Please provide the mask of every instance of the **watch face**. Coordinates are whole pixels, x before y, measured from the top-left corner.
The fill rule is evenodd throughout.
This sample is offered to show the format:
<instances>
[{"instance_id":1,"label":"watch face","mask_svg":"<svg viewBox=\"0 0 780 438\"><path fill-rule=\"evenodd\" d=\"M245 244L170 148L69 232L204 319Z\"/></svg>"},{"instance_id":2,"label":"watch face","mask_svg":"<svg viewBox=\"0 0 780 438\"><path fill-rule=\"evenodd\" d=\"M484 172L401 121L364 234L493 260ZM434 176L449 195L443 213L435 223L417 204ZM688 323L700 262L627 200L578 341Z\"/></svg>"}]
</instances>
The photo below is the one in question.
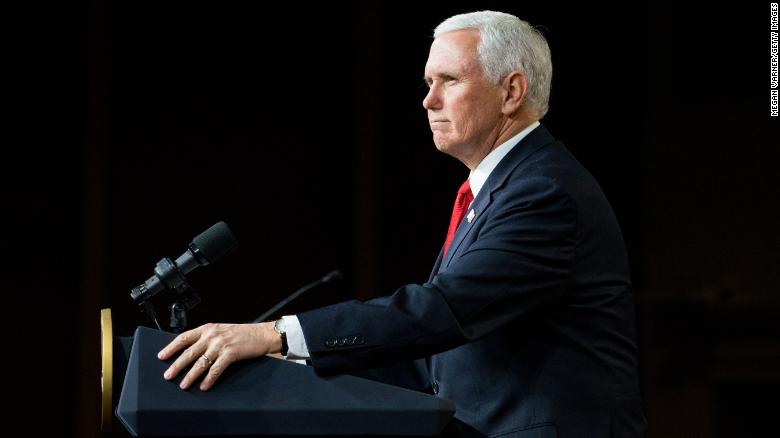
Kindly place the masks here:
<instances>
[{"instance_id":1,"label":"watch face","mask_svg":"<svg viewBox=\"0 0 780 438\"><path fill-rule=\"evenodd\" d=\"M280 333L285 333L285 323L284 319L281 318L276 321L275 320L274 328Z\"/></svg>"}]
</instances>

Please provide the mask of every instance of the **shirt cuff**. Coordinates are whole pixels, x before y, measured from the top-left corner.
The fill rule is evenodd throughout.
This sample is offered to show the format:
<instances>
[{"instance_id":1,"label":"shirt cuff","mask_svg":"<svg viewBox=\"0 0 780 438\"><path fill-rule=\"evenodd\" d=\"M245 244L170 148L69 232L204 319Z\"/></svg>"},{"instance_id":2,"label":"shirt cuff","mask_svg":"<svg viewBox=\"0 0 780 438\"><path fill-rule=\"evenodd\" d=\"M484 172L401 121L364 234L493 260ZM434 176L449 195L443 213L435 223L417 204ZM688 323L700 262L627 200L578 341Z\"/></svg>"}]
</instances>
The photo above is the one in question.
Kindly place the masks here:
<instances>
[{"instance_id":1,"label":"shirt cuff","mask_svg":"<svg viewBox=\"0 0 780 438\"><path fill-rule=\"evenodd\" d=\"M287 359L301 363L302 361L304 364L306 359L310 359L310 355L306 343L301 325L297 316L293 315L288 315L281 317L284 321L288 348Z\"/></svg>"}]
</instances>

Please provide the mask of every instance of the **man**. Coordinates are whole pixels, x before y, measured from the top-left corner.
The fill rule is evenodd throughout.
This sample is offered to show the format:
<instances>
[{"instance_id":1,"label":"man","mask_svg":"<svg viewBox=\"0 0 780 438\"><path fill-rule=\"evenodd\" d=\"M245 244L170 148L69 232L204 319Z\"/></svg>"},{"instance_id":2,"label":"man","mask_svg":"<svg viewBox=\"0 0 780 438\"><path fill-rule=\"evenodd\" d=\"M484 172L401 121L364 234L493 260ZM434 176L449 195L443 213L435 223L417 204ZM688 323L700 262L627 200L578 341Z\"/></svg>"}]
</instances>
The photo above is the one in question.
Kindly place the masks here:
<instances>
[{"instance_id":1,"label":"man","mask_svg":"<svg viewBox=\"0 0 780 438\"><path fill-rule=\"evenodd\" d=\"M453 430L463 435L557 437L586 436L641 436L645 427L638 388L632 299L626 253L617 221L596 181L539 122L547 110L552 71L549 49L543 37L527 23L509 14L486 11L451 17L436 28L424 74L429 91L423 102L437 148L463 162L471 172L458 194L448 236L428 282L403 286L391 296L362 303L354 300L259 325L206 325L182 334L159 353L162 360L187 347L164 375L168 380L196 361L180 385L185 389L205 373L200 389L208 389L232 361L282 351L291 358L307 358L319 372L342 372L404 363L374 374L380 377L403 369L409 373L406 385L417 382L457 405Z\"/></svg>"}]
</instances>

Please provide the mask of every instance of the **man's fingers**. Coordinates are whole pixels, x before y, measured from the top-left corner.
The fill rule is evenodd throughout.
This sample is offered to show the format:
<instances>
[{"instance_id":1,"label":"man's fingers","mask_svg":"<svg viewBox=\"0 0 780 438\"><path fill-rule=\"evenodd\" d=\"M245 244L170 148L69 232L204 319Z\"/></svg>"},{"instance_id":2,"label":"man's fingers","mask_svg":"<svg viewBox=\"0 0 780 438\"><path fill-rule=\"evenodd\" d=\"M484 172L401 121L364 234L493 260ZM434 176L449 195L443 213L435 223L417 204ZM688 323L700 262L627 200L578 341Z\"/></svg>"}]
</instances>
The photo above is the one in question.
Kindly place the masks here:
<instances>
[{"instance_id":1,"label":"man's fingers","mask_svg":"<svg viewBox=\"0 0 780 438\"><path fill-rule=\"evenodd\" d=\"M201 339L182 352L170 367L165 371L164 376L165 379L169 380L176 377L180 372L192 363L197 361L199 357L206 351L207 347L206 343Z\"/></svg>"},{"instance_id":2,"label":"man's fingers","mask_svg":"<svg viewBox=\"0 0 780 438\"><path fill-rule=\"evenodd\" d=\"M223 354L216 358L214 362L210 367L206 376L201 383L200 388L201 391L206 391L211 388L227 367L232 361L229 354Z\"/></svg>"},{"instance_id":3,"label":"man's fingers","mask_svg":"<svg viewBox=\"0 0 780 438\"><path fill-rule=\"evenodd\" d=\"M211 358L216 354L213 352L211 357L207 354L203 354L195 360L192 366L179 385L181 389L185 390L189 388L193 382L199 378L203 374L207 372L216 362Z\"/></svg>"},{"instance_id":4,"label":"man's fingers","mask_svg":"<svg viewBox=\"0 0 780 438\"><path fill-rule=\"evenodd\" d=\"M178 351L196 342L199 338L199 333L200 327L183 333L178 336L158 353L158 358L165 361Z\"/></svg>"}]
</instances>

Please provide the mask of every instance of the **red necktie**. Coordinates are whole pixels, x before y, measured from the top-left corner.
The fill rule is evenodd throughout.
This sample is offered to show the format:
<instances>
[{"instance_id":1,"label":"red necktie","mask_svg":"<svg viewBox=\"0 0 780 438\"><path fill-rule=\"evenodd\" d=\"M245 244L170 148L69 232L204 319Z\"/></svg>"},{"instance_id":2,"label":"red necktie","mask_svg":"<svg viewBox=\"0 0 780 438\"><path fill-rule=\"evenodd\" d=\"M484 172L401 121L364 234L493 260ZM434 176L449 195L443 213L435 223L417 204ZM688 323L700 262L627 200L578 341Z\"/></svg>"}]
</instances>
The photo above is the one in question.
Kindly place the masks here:
<instances>
[{"instance_id":1,"label":"red necktie","mask_svg":"<svg viewBox=\"0 0 780 438\"><path fill-rule=\"evenodd\" d=\"M461 186L459 190L455 201L447 235L442 256L445 256L458 227L464 216L470 204L474 198L470 187L469 180L466 180Z\"/></svg>"}]
</instances>

